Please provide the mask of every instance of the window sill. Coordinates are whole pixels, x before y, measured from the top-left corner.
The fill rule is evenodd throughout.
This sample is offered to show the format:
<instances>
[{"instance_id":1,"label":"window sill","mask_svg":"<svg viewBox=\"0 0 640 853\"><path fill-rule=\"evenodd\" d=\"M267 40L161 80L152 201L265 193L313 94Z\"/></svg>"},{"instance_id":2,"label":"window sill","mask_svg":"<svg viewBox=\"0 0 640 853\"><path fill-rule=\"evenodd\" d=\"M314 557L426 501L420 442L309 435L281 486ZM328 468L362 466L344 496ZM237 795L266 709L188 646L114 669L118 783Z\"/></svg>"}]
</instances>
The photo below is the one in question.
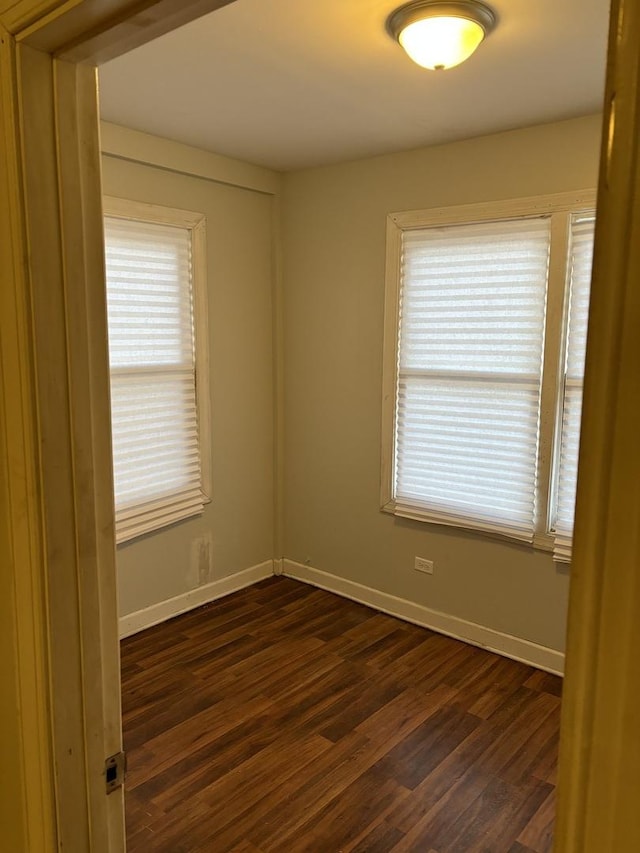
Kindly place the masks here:
<instances>
[{"instance_id":1,"label":"window sill","mask_svg":"<svg viewBox=\"0 0 640 853\"><path fill-rule=\"evenodd\" d=\"M458 520L452 517L439 514L414 504L398 501L392 499L381 506L381 511L398 517L462 531L471 534L477 534L495 541L524 546L548 553L553 553L554 547L554 537L547 533L537 533L533 535L516 531L501 530L490 526L481 520L467 519Z\"/></svg>"},{"instance_id":2,"label":"window sill","mask_svg":"<svg viewBox=\"0 0 640 853\"><path fill-rule=\"evenodd\" d=\"M211 499L201 494L197 499L193 499L181 502L175 501L164 506L146 510L142 509L123 512L120 517L116 509L116 544L121 545L148 534L153 533L158 533L170 526L184 520L201 515L205 506Z\"/></svg>"}]
</instances>

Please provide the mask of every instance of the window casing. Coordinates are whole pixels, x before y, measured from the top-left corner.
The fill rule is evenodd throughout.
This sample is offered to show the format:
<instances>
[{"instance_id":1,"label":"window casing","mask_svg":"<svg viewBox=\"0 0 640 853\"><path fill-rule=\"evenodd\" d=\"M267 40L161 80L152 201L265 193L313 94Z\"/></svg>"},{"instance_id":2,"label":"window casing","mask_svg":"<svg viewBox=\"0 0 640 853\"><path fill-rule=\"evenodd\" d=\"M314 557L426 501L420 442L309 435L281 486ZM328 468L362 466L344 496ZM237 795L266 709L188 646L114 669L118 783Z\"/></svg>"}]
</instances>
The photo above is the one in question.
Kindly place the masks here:
<instances>
[{"instance_id":1,"label":"window casing","mask_svg":"<svg viewBox=\"0 0 640 853\"><path fill-rule=\"evenodd\" d=\"M480 531L530 543L555 553L556 559L569 559L571 533L559 512L572 488L576 411L579 425L580 401L572 388L580 386L584 361L570 354L584 349L595 201L595 194L589 191L513 201L393 214L388 218L383 397L382 508L397 515ZM579 294L579 311L573 308L572 294ZM562 429L563 415L571 421L570 430ZM576 325L566 319L580 316L578 334Z\"/></svg>"},{"instance_id":2,"label":"window casing","mask_svg":"<svg viewBox=\"0 0 640 853\"><path fill-rule=\"evenodd\" d=\"M550 527L554 535L554 557L560 561L570 561L575 506L582 399L593 248L593 238L595 226L595 212L572 214L571 219L567 277L567 287L562 374L562 392L559 396L555 459L553 470Z\"/></svg>"},{"instance_id":3,"label":"window casing","mask_svg":"<svg viewBox=\"0 0 640 853\"><path fill-rule=\"evenodd\" d=\"M210 493L210 444L205 239L204 215L107 197L105 201L105 240L116 529L116 542L122 542L202 512Z\"/></svg>"}]
</instances>

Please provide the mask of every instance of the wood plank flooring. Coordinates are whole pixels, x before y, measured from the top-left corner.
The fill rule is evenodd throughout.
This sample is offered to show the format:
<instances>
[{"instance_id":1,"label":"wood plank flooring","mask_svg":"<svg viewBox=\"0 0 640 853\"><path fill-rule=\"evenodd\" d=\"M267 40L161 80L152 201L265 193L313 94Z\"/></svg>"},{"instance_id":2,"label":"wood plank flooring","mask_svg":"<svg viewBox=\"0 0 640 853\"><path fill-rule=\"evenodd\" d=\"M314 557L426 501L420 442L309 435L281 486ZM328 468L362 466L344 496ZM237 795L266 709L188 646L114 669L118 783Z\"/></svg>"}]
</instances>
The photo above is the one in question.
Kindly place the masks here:
<instances>
[{"instance_id":1,"label":"wood plank flooring","mask_svg":"<svg viewBox=\"0 0 640 853\"><path fill-rule=\"evenodd\" d=\"M292 580L273 578L130 638L122 642L123 724L129 767L126 788L128 853L298 853L347 853L469 853L548 853L552 846L561 682L558 678L401 621Z\"/></svg>"}]
</instances>

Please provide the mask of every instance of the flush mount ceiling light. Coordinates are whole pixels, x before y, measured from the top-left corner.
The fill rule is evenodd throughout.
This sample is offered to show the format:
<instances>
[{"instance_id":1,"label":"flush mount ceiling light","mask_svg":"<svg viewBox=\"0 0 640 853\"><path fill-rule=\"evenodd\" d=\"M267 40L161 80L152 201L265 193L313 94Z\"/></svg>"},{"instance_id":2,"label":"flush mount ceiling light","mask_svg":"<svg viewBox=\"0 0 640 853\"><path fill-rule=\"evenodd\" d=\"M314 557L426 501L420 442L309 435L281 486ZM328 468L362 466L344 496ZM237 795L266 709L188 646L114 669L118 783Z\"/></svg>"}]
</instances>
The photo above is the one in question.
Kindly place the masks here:
<instances>
[{"instance_id":1,"label":"flush mount ceiling light","mask_svg":"<svg viewBox=\"0 0 640 853\"><path fill-rule=\"evenodd\" d=\"M413 61L425 68L433 70L442 70L456 66L469 58L483 40L496 26L496 17L491 8L478 0L453 0L449 3L438 0L414 0L393 11L386 21L386 30L404 49Z\"/></svg>"}]
</instances>

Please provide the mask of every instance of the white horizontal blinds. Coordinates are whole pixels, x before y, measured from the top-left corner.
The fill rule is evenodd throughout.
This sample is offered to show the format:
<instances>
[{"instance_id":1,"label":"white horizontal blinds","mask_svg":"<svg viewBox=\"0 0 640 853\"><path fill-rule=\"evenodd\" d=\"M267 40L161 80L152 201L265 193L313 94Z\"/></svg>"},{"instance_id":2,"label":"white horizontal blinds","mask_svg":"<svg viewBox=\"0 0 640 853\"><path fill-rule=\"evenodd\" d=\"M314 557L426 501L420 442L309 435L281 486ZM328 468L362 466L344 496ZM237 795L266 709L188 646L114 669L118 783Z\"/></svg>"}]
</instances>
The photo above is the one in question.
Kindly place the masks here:
<instances>
[{"instance_id":1,"label":"white horizontal blinds","mask_svg":"<svg viewBox=\"0 0 640 853\"><path fill-rule=\"evenodd\" d=\"M191 232L187 228L109 217L105 218L105 230L109 345L111 378L112 421L117 539L121 541L201 510L203 505L197 423L191 259Z\"/></svg>"},{"instance_id":2,"label":"white horizontal blinds","mask_svg":"<svg viewBox=\"0 0 640 853\"><path fill-rule=\"evenodd\" d=\"M570 561L576 493L583 383L595 221L595 214L590 212L572 215L570 228L569 279L570 291L566 343L566 357L559 457L556 472L555 519L554 530L555 534L554 555L557 560Z\"/></svg>"},{"instance_id":3,"label":"white horizontal blinds","mask_svg":"<svg viewBox=\"0 0 640 853\"><path fill-rule=\"evenodd\" d=\"M411 230L403 233L401 305L396 432L395 502L420 508L438 521L489 530L531 542L534 531L538 432L546 287L551 225L548 216Z\"/></svg>"}]
</instances>

